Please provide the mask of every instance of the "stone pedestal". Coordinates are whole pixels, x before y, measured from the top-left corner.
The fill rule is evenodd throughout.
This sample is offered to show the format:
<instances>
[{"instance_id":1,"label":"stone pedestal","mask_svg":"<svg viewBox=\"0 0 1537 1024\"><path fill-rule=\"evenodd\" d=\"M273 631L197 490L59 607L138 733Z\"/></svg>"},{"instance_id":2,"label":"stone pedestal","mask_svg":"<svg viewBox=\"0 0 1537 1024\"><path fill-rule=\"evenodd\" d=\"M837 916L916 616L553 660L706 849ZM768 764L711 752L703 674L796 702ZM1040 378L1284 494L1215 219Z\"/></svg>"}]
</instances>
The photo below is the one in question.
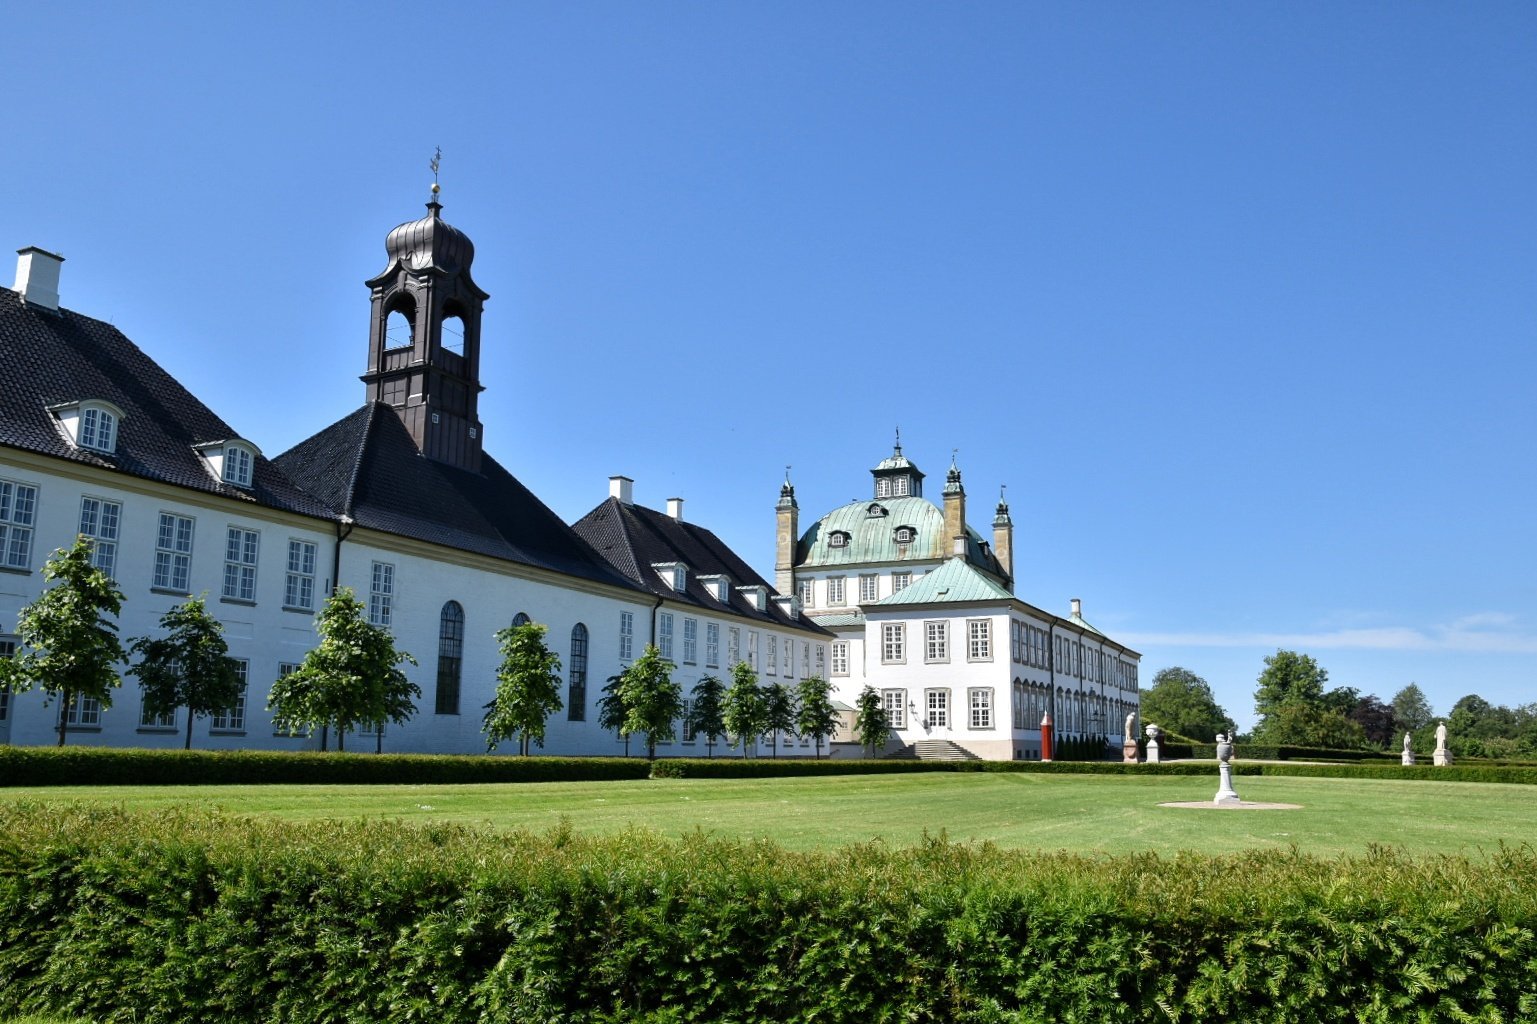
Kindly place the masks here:
<instances>
[{"instance_id":1,"label":"stone pedestal","mask_svg":"<svg viewBox=\"0 0 1537 1024\"><path fill-rule=\"evenodd\" d=\"M1433 762L1435 766L1447 766L1451 764L1453 760L1452 756L1449 751L1443 748L1435 751L1433 755Z\"/></svg>"},{"instance_id":2,"label":"stone pedestal","mask_svg":"<svg viewBox=\"0 0 1537 1024\"><path fill-rule=\"evenodd\" d=\"M1124 741L1123 748L1123 762L1129 764L1137 764L1139 759L1138 746L1134 740Z\"/></svg>"},{"instance_id":3,"label":"stone pedestal","mask_svg":"<svg viewBox=\"0 0 1537 1024\"><path fill-rule=\"evenodd\" d=\"M1160 755L1159 746L1156 738L1150 738L1147 743L1146 751L1147 755L1147 763L1152 764L1156 764L1160 763Z\"/></svg>"},{"instance_id":4,"label":"stone pedestal","mask_svg":"<svg viewBox=\"0 0 1537 1024\"><path fill-rule=\"evenodd\" d=\"M1214 803L1219 804L1240 802L1240 797L1233 788L1231 777L1231 765L1223 762L1219 766L1220 780L1219 789L1214 799Z\"/></svg>"},{"instance_id":5,"label":"stone pedestal","mask_svg":"<svg viewBox=\"0 0 1537 1024\"><path fill-rule=\"evenodd\" d=\"M1414 766L1416 763L1416 758L1412 750L1405 749L1402 753L1401 760L1402 766Z\"/></svg>"}]
</instances>

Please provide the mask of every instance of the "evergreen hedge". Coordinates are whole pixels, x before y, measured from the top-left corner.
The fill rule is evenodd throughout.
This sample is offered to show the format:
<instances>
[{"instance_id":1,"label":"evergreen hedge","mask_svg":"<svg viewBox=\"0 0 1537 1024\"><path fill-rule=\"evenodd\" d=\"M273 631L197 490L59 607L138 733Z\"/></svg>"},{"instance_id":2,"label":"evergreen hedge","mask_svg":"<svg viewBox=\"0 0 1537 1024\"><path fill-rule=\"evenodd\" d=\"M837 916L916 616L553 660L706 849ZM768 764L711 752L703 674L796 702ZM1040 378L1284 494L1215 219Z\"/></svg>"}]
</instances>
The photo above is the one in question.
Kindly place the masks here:
<instances>
[{"instance_id":1,"label":"evergreen hedge","mask_svg":"<svg viewBox=\"0 0 1537 1024\"><path fill-rule=\"evenodd\" d=\"M1328 860L1274 851L1240 855L1114 858L1006 851L934 838L910 850L871 844L825 854L792 854L765 842L669 841L645 832L595 839L563 828L539 835L381 822L305 825L188 813L144 817L113 810L35 806L0 807L0 1013L73 1013L101 1022L319 1022L541 1024L804 1021L1093 1022L1525 1021L1537 1018L1537 851L1507 848L1489 860L1417 859L1381 850L1363 858Z\"/></svg>"}]
</instances>

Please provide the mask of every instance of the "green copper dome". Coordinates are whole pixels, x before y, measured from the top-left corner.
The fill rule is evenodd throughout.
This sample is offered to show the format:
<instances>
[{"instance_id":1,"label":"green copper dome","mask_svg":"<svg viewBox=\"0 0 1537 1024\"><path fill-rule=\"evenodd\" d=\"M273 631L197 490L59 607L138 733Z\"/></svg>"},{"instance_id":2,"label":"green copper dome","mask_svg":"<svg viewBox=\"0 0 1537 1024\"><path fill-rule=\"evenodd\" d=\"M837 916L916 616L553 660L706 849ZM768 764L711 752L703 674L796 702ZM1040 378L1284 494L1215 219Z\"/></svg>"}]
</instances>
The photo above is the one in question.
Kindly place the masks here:
<instances>
[{"instance_id":1,"label":"green copper dome","mask_svg":"<svg viewBox=\"0 0 1537 1024\"><path fill-rule=\"evenodd\" d=\"M942 510L924 498L912 496L856 501L835 509L816 521L802 536L797 547L796 567L808 569L906 561L938 561L948 555ZM983 551L982 538L968 526L968 561L989 572L997 573L995 561Z\"/></svg>"}]
</instances>

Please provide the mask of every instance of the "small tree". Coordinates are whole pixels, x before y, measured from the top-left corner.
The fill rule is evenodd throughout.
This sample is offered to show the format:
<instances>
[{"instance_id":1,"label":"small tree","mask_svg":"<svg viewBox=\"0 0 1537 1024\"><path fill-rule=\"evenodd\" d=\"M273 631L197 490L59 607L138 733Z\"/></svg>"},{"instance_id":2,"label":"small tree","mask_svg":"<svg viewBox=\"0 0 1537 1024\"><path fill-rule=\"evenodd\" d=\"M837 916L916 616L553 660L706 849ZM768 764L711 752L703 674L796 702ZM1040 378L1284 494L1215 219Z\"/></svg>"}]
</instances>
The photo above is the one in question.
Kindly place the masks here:
<instances>
[{"instance_id":1,"label":"small tree","mask_svg":"<svg viewBox=\"0 0 1537 1024\"><path fill-rule=\"evenodd\" d=\"M655 645L647 645L641 656L621 674L620 692L626 711L624 727L627 732L645 734L647 741L647 758L654 761L656 744L660 739L673 739L675 722L683 713L682 687L671 678L672 663L662 657Z\"/></svg>"},{"instance_id":2,"label":"small tree","mask_svg":"<svg viewBox=\"0 0 1537 1024\"><path fill-rule=\"evenodd\" d=\"M55 550L42 569L43 579L54 584L19 612L17 631L21 652L11 659L0 659L0 683L19 693L37 687L59 700L58 746L64 746L70 703L84 698L98 700L103 707L111 707L111 691L122 683L116 666L127 659L112 619L119 614L124 597L110 576L93 565L91 540L80 536L70 548Z\"/></svg>"},{"instance_id":3,"label":"small tree","mask_svg":"<svg viewBox=\"0 0 1537 1024\"><path fill-rule=\"evenodd\" d=\"M748 757L749 745L764 729L763 697L757 683L757 673L746 661L736 663L732 670L732 682L724 697L723 721L729 734L738 738L742 745L743 757Z\"/></svg>"},{"instance_id":4,"label":"small tree","mask_svg":"<svg viewBox=\"0 0 1537 1024\"><path fill-rule=\"evenodd\" d=\"M597 702L598 717L597 722L600 728L615 731L624 742L625 747L624 756L629 757L629 732L626 726L628 711L624 702L622 688L623 674L609 677L603 691L604 696Z\"/></svg>"},{"instance_id":5,"label":"small tree","mask_svg":"<svg viewBox=\"0 0 1537 1024\"><path fill-rule=\"evenodd\" d=\"M207 612L204 599L198 596L174 607L159 619L164 636L135 638L129 649L142 659L127 672L137 677L142 687L145 711L155 715L171 714L182 705L188 711L184 749L190 749L194 719L208 716L234 706L244 688L235 661L229 657L222 624Z\"/></svg>"},{"instance_id":6,"label":"small tree","mask_svg":"<svg viewBox=\"0 0 1537 1024\"><path fill-rule=\"evenodd\" d=\"M1415 683L1411 682L1392 697L1391 705L1394 719L1398 726L1411 731L1417 731L1431 725L1434 719L1431 707L1422 690Z\"/></svg>"},{"instance_id":7,"label":"small tree","mask_svg":"<svg viewBox=\"0 0 1537 1024\"><path fill-rule=\"evenodd\" d=\"M836 734L839 722L838 712L833 708L830 698L831 684L819 677L814 676L801 681L798 687L799 707L797 726L800 735L812 738L814 742L814 758L819 758L822 743Z\"/></svg>"},{"instance_id":8,"label":"small tree","mask_svg":"<svg viewBox=\"0 0 1537 1024\"><path fill-rule=\"evenodd\" d=\"M777 758L777 747L778 739L782 733L793 733L796 727L797 710L792 693L783 683L775 683L763 688L763 730L769 734L771 743L771 756Z\"/></svg>"},{"instance_id":9,"label":"small tree","mask_svg":"<svg viewBox=\"0 0 1537 1024\"><path fill-rule=\"evenodd\" d=\"M1139 692L1139 716L1143 722L1157 723L1164 730L1205 742L1212 742L1219 731L1231 735L1235 730L1234 724L1216 700L1208 682L1188 669L1176 666L1160 670L1153 678L1151 687Z\"/></svg>"},{"instance_id":10,"label":"small tree","mask_svg":"<svg viewBox=\"0 0 1537 1024\"><path fill-rule=\"evenodd\" d=\"M707 675L700 679L691 692L692 703L689 712L690 726L696 734L704 734L707 739L707 755L713 759L713 743L727 732L724 720L724 697L727 689L718 677Z\"/></svg>"},{"instance_id":11,"label":"small tree","mask_svg":"<svg viewBox=\"0 0 1537 1024\"><path fill-rule=\"evenodd\" d=\"M874 756L877 751L885 746L891 736L891 727L880 694L867 684L856 702L856 713L854 728L869 756Z\"/></svg>"},{"instance_id":12,"label":"small tree","mask_svg":"<svg viewBox=\"0 0 1537 1024\"><path fill-rule=\"evenodd\" d=\"M498 687L482 723L490 752L501 742L518 735L520 742L520 754L527 757L531 740L542 748L548 716L563 708L560 692L562 683L560 675L561 661L545 644L546 626L536 623L505 627L495 634L502 657L497 673Z\"/></svg>"},{"instance_id":13,"label":"small tree","mask_svg":"<svg viewBox=\"0 0 1537 1024\"><path fill-rule=\"evenodd\" d=\"M345 731L359 724L401 723L414 715L421 691L398 666L402 663L418 664L409 653L396 650L390 632L367 622L365 605L345 586L329 597L317 618L316 628L321 640L307 655L298 669L274 682L267 705L279 727L291 730L337 726L339 751L343 749ZM327 749L323 735L321 749Z\"/></svg>"}]
</instances>

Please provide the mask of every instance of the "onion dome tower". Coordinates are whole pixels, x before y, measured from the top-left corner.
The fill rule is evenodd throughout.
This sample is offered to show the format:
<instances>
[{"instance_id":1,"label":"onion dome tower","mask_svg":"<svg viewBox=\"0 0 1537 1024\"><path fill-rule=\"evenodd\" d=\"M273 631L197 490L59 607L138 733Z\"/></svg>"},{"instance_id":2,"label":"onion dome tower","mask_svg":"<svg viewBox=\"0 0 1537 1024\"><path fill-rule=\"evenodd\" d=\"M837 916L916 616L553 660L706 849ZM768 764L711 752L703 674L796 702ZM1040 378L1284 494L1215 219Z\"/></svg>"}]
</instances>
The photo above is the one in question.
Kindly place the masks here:
<instances>
[{"instance_id":1,"label":"onion dome tower","mask_svg":"<svg viewBox=\"0 0 1537 1024\"><path fill-rule=\"evenodd\" d=\"M362 378L367 388L367 399L389 405L398 414L421 452L434 460L476 473L481 468L482 428L478 418L479 372L482 306L488 297L469 275L475 248L467 235L442 219L437 186L434 182L427 216L395 227L384 240L389 264L381 274L366 282L373 293L368 368Z\"/></svg>"}]
</instances>

